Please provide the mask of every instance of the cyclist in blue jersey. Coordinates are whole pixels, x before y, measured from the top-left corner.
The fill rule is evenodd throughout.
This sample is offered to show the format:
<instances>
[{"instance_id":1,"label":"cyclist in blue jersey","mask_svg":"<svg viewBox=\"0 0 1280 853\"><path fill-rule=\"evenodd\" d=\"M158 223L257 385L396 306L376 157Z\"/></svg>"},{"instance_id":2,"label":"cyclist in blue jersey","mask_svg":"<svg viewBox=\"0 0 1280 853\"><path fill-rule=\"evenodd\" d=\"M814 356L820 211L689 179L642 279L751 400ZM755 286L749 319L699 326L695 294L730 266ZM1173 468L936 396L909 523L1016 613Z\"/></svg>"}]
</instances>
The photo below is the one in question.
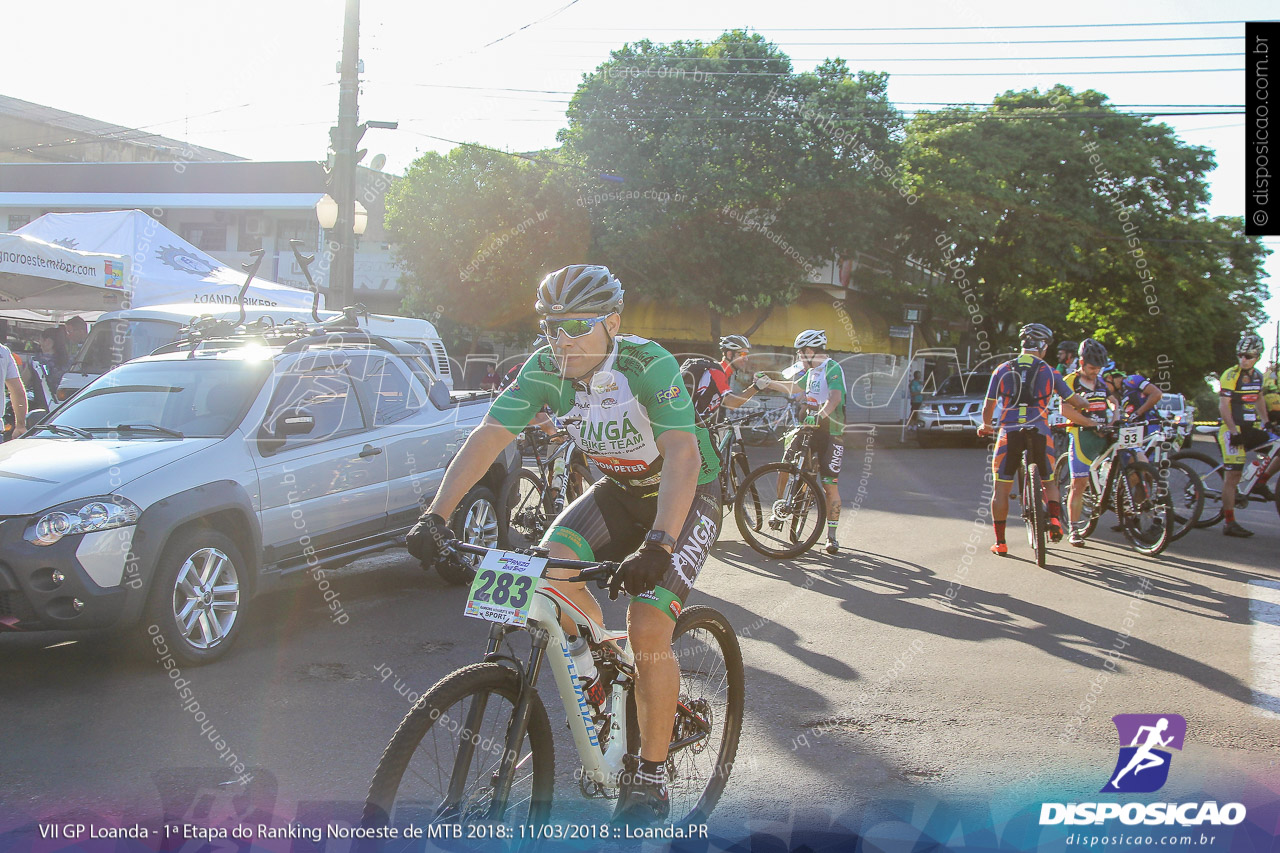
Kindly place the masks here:
<instances>
[{"instance_id":1,"label":"cyclist in blue jersey","mask_svg":"<svg viewBox=\"0 0 1280 853\"><path fill-rule=\"evenodd\" d=\"M996 541L991 548L993 554L1008 555L1005 534L1010 496L1024 448L1041 470L1049 516L1049 532L1052 542L1060 542L1063 532L1059 491L1053 476L1054 452L1052 433L1048 421L1048 404L1055 393L1064 400L1063 415L1074 421L1088 423L1087 418L1075 412L1084 405L1084 400L1073 394L1052 366L1043 360L1052 339L1052 331L1042 324L1030 323L1020 329L1021 352L1018 357L1002 364L993 372L988 389L978 434L983 437L998 433L993 462L994 487L991 502L992 520ZM998 404L1001 412L998 423L992 421Z\"/></svg>"}]
</instances>

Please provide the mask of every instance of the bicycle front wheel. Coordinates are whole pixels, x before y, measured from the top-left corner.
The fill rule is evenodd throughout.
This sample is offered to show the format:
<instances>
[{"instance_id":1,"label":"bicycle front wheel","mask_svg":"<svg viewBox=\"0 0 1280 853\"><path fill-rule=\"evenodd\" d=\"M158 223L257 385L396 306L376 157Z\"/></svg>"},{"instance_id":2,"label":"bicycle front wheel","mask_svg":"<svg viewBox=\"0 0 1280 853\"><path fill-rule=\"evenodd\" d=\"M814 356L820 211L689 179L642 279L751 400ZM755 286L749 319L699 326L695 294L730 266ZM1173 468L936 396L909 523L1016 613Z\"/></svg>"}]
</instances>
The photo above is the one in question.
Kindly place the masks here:
<instances>
[{"instance_id":1,"label":"bicycle front wheel","mask_svg":"<svg viewBox=\"0 0 1280 853\"><path fill-rule=\"evenodd\" d=\"M515 760L506 808L497 813L495 796L501 762L522 684L517 671L497 663L480 663L457 670L434 685L415 704L402 721L383 754L373 778L364 810L362 825L370 827L443 824L460 825L504 823L511 826L544 822L549 818L554 784L554 745L548 715L536 691L531 691L528 726ZM469 725L472 710L480 711L479 725ZM463 761L464 745L470 753L470 761Z\"/></svg>"},{"instance_id":2,"label":"bicycle front wheel","mask_svg":"<svg viewBox=\"0 0 1280 853\"><path fill-rule=\"evenodd\" d=\"M1116 509L1121 521L1123 533L1134 549L1144 554L1154 556L1162 552L1171 539L1174 510L1171 497L1154 466L1136 461L1125 466L1117 486Z\"/></svg>"},{"instance_id":3,"label":"bicycle front wheel","mask_svg":"<svg viewBox=\"0 0 1280 853\"><path fill-rule=\"evenodd\" d=\"M1196 528L1203 528L1215 525L1223 520L1224 468L1222 462L1206 454L1195 451L1181 451L1170 456L1171 462L1181 462L1190 468L1199 478L1202 484L1203 506L1198 518L1193 524Z\"/></svg>"},{"instance_id":4,"label":"bicycle front wheel","mask_svg":"<svg viewBox=\"0 0 1280 853\"><path fill-rule=\"evenodd\" d=\"M1188 464L1178 461L1171 461L1167 470L1168 489L1174 508L1173 529L1170 541L1177 541L1194 527L1202 514L1205 502L1204 488L1199 476Z\"/></svg>"},{"instance_id":5,"label":"bicycle front wheel","mask_svg":"<svg viewBox=\"0 0 1280 853\"><path fill-rule=\"evenodd\" d=\"M754 470L743 483L734 505L736 523L740 532L751 547L763 555L780 559L792 558L809 550L821 535L827 516L826 497L815 476L788 463L780 462L764 465Z\"/></svg>"}]
</instances>

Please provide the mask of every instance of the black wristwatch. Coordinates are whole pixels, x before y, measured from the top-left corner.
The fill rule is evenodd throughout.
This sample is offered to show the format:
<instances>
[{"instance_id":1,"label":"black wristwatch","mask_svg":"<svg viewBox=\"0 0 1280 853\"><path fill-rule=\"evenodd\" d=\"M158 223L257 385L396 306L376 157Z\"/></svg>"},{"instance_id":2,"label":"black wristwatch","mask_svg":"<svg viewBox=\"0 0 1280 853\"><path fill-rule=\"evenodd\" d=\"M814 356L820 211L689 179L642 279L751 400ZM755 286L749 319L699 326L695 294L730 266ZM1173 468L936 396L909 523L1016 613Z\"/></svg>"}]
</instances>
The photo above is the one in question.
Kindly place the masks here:
<instances>
[{"instance_id":1,"label":"black wristwatch","mask_svg":"<svg viewBox=\"0 0 1280 853\"><path fill-rule=\"evenodd\" d=\"M674 549L676 542L675 538L664 531L656 530L651 530L646 535L644 541L645 545L664 546Z\"/></svg>"}]
</instances>

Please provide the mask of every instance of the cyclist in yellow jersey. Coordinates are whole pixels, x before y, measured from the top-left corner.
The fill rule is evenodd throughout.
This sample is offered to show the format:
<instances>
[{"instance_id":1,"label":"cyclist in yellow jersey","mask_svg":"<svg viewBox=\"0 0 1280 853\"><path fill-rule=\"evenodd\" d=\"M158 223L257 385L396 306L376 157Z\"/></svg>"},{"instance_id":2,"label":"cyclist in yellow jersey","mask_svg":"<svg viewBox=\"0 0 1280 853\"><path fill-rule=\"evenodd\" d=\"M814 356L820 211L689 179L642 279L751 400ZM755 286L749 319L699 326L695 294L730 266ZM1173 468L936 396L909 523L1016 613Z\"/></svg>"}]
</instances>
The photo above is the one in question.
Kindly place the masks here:
<instances>
[{"instance_id":1,"label":"cyclist in yellow jersey","mask_svg":"<svg viewBox=\"0 0 1280 853\"><path fill-rule=\"evenodd\" d=\"M1225 371L1220 378L1220 413L1222 420L1218 438L1224 464L1223 495L1224 535L1245 538L1254 534L1237 523L1234 511L1237 486L1241 480L1247 452L1268 441L1269 434L1260 427L1263 421L1266 404L1263 399L1263 376L1255 367L1263 349L1261 336L1245 332L1237 346L1238 364ZM1280 454L1277 454L1256 482L1253 491L1263 495L1268 478L1280 467Z\"/></svg>"}]
</instances>

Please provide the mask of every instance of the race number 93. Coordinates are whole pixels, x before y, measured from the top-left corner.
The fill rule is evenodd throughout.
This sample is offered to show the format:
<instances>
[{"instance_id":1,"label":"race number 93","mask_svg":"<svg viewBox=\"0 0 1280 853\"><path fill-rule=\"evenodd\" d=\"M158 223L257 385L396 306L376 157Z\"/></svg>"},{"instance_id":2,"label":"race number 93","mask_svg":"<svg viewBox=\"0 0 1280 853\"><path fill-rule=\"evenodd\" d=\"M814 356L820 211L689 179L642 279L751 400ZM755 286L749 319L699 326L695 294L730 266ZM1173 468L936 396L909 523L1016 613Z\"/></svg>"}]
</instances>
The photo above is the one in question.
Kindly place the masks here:
<instances>
[{"instance_id":1,"label":"race number 93","mask_svg":"<svg viewBox=\"0 0 1280 853\"><path fill-rule=\"evenodd\" d=\"M1135 447L1141 444L1146 429L1140 425L1122 427L1118 432L1118 443L1123 447Z\"/></svg>"}]
</instances>

